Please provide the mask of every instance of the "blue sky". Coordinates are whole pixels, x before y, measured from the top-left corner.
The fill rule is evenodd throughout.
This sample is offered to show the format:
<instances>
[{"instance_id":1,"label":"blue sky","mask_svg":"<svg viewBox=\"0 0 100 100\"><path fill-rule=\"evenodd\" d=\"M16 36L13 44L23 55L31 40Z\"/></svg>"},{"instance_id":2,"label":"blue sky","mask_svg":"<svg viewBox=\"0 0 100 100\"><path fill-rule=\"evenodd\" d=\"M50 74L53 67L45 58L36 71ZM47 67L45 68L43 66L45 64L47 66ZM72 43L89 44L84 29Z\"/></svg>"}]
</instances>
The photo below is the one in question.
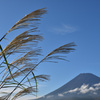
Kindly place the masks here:
<instances>
[{"instance_id":1,"label":"blue sky","mask_svg":"<svg viewBox=\"0 0 100 100\"><path fill-rule=\"evenodd\" d=\"M48 93L58 88L63 85L76 76L81 73L92 73L98 76L100 76L100 1L98 0L8 0L1 0L0 3L0 14L1 12L0 19L0 38L4 34L20 19L29 13L35 10L46 7L47 11L48 11L47 14L43 15L40 26L39 27L40 33L43 33L44 39L41 44L40 44L43 49L43 52L44 56L56 48L62 45L70 42L74 42L77 46L75 52L73 52L67 55L67 59L71 61L70 62L60 61L56 64L52 63L44 63L38 66L36 73L45 74L47 74L51 76L49 81L39 84L39 91L38 95L40 96ZM9 39L6 41L8 42L15 37L17 33L12 32L5 38ZM6 42L2 42L4 47L5 45L6 47Z\"/></svg>"}]
</instances>

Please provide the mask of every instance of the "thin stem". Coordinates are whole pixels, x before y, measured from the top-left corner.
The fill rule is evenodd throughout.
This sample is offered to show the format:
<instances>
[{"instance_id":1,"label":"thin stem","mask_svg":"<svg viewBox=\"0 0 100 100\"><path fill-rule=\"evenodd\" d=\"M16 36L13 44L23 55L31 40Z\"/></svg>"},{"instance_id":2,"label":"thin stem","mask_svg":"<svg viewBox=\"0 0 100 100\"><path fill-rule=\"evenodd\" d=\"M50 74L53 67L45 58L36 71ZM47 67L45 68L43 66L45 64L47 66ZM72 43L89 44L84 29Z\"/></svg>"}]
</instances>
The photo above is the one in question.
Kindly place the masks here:
<instances>
[{"instance_id":1,"label":"thin stem","mask_svg":"<svg viewBox=\"0 0 100 100\"><path fill-rule=\"evenodd\" d=\"M0 40L0 42L3 40L8 33L8 31Z\"/></svg>"},{"instance_id":2,"label":"thin stem","mask_svg":"<svg viewBox=\"0 0 100 100\"><path fill-rule=\"evenodd\" d=\"M18 83L19 85L18 86L22 84L19 84L20 83L16 81L13 76L10 69L9 64L6 58L5 53L4 53L1 45L0 44L0 48L4 58L6 64L10 74L13 80ZM5 81L6 80L2 81L5 82ZM1 83L1 85L2 85L2 84Z\"/></svg>"},{"instance_id":3,"label":"thin stem","mask_svg":"<svg viewBox=\"0 0 100 100\"><path fill-rule=\"evenodd\" d=\"M42 59L35 67L31 69L28 73L20 82L14 89L7 97L7 98L4 99L7 100L18 87L24 80L36 67L45 59Z\"/></svg>"}]
</instances>

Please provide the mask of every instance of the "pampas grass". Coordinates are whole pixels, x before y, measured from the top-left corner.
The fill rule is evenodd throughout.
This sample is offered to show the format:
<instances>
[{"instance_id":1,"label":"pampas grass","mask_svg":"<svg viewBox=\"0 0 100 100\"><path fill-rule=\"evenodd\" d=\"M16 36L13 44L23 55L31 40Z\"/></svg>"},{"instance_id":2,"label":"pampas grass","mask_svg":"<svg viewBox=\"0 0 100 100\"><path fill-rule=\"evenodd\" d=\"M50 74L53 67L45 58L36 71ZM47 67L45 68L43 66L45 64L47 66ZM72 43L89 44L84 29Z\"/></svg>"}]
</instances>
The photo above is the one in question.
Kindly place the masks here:
<instances>
[{"instance_id":1,"label":"pampas grass","mask_svg":"<svg viewBox=\"0 0 100 100\"><path fill-rule=\"evenodd\" d=\"M0 46L1 52L0 51L0 56L1 64L0 65L2 69L0 72L1 75L0 88L2 91L2 93L4 93L3 90L4 88L11 89L11 88L13 89L11 93L7 92L2 97L1 95L0 100L15 100L20 97L24 96L31 93L37 92L38 86L38 81L44 81L49 79L49 76L47 75L41 74L43 75L35 75L35 70L37 66L43 62L57 62L60 60L68 61L66 58L66 54L67 54L74 51L75 50L74 46L76 46L74 42L63 45L59 47L52 51L44 57L39 62L38 58L42 55L41 52L42 48L38 47L38 43L43 40L43 36L37 33L38 32L37 28L38 30L37 23L38 25L41 18L41 16L47 12L44 7L43 9L39 9L27 15L20 20L14 25L13 25L9 31L1 37L0 41L4 41L3 40L7 35L9 33L10 36L10 32L16 30L24 28L26 30L22 33L21 33L17 36L3 49L1 44ZM11 58L12 56L12 61L10 62L8 61L10 56ZM17 55L17 57L16 57L12 55ZM19 88L20 90L16 92ZM27 29L28 28L28 31Z\"/></svg>"}]
</instances>

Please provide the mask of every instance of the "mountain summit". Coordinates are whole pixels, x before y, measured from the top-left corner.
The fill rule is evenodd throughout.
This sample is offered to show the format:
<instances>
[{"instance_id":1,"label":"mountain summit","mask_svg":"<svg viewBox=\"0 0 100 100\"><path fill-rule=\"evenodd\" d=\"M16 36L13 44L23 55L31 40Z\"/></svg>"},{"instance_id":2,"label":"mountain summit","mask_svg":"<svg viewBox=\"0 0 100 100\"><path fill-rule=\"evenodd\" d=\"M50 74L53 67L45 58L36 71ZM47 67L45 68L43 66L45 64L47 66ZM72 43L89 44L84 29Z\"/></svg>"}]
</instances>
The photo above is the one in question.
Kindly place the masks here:
<instances>
[{"instance_id":1,"label":"mountain summit","mask_svg":"<svg viewBox=\"0 0 100 100\"><path fill-rule=\"evenodd\" d=\"M93 74L89 73L82 73L80 74L70 81L61 87L54 91L48 94L41 98L37 99L38 100L70 100L68 99L73 100L100 100L100 78Z\"/></svg>"}]
</instances>

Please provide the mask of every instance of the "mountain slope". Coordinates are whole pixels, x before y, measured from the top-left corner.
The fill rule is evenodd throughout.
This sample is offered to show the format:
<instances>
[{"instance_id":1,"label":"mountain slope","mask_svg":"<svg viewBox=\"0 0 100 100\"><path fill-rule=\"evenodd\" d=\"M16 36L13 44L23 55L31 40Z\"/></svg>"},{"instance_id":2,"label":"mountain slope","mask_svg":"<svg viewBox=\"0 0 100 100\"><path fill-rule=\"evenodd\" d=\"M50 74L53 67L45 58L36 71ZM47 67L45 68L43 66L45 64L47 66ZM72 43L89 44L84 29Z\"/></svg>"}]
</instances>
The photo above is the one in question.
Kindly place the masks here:
<instances>
[{"instance_id":1,"label":"mountain slope","mask_svg":"<svg viewBox=\"0 0 100 100\"><path fill-rule=\"evenodd\" d=\"M80 74L73 79L69 82L67 83L63 86L49 94L54 94L52 95L56 94L69 90L71 90L77 87L77 88L83 85L84 84L89 84L90 86L96 83L99 83L100 82L100 78L90 73L84 73L86 74L82 73L84 74Z\"/></svg>"},{"instance_id":2,"label":"mountain slope","mask_svg":"<svg viewBox=\"0 0 100 100\"><path fill-rule=\"evenodd\" d=\"M66 99L75 100L79 100L77 99L82 100L84 98L86 99L83 100L86 100L87 97L88 99L89 100L91 97L91 100L93 99L94 100L100 100L100 99L97 99L98 96L99 98L100 90L100 78L95 75L94 75L90 73L84 73L80 74L70 81L61 87L54 91L50 93L39 99L36 100L68 100Z\"/></svg>"}]
</instances>

